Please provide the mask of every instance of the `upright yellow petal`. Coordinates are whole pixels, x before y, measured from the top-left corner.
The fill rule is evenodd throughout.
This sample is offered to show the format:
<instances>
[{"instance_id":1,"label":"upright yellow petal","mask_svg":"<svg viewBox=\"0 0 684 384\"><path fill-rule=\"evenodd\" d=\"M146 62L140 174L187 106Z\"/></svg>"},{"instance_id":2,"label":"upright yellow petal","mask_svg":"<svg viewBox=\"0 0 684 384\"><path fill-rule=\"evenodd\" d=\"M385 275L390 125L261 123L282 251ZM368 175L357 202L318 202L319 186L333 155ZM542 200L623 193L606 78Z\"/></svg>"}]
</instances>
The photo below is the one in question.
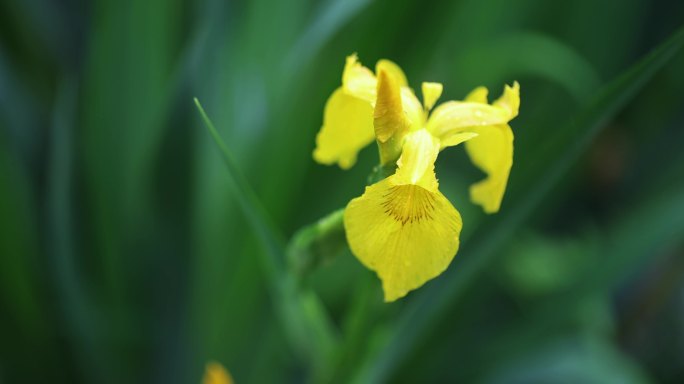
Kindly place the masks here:
<instances>
[{"instance_id":1,"label":"upright yellow petal","mask_svg":"<svg viewBox=\"0 0 684 384\"><path fill-rule=\"evenodd\" d=\"M462 222L459 213L439 191L431 192L420 186L410 184L396 185L391 177L368 187L362 196L351 201L345 210L344 221L348 242L353 253L366 267L376 272L382 281L385 301L389 302L405 296L409 291L416 289L445 270L457 252Z\"/></svg>"},{"instance_id":2,"label":"upright yellow petal","mask_svg":"<svg viewBox=\"0 0 684 384\"><path fill-rule=\"evenodd\" d=\"M422 105L413 92L408 86L404 73L396 64L388 60L383 59L378 62L377 67L378 72L375 74L359 62L356 53L347 57L346 63L343 75L343 89L347 94L366 101L373 107L375 106L377 94L377 80L375 75L379 75L379 71L383 70L400 85L401 91L401 96L404 112L409 120L411 129L415 130L423 127L426 117Z\"/></svg>"},{"instance_id":3,"label":"upright yellow petal","mask_svg":"<svg viewBox=\"0 0 684 384\"><path fill-rule=\"evenodd\" d=\"M505 86L504 91L500 98L494 101L493 105L508 110L511 119L515 118L518 114L520 102L519 88L519 84L516 80L512 87L507 85Z\"/></svg>"},{"instance_id":4,"label":"upright yellow petal","mask_svg":"<svg viewBox=\"0 0 684 384\"><path fill-rule=\"evenodd\" d=\"M346 93L350 95L364 100L369 103L374 104L376 97L376 80L375 76L371 70L361 65L356 54L353 54L347 57L342 79L343 88Z\"/></svg>"},{"instance_id":5,"label":"upright yellow petal","mask_svg":"<svg viewBox=\"0 0 684 384\"><path fill-rule=\"evenodd\" d=\"M207 363L203 380L203 384L233 384L234 382L232 377L230 374L220 363L212 361L212 362Z\"/></svg>"},{"instance_id":6,"label":"upright yellow petal","mask_svg":"<svg viewBox=\"0 0 684 384\"><path fill-rule=\"evenodd\" d=\"M407 87L402 87L401 91L403 110L410 122L410 130L414 131L424 128L426 119L426 112L413 91Z\"/></svg>"},{"instance_id":7,"label":"upright yellow petal","mask_svg":"<svg viewBox=\"0 0 684 384\"><path fill-rule=\"evenodd\" d=\"M402 136L406 133L409 124L403 110L400 86L395 78L384 70L382 70L378 73L377 98L374 111L374 128L377 140L381 143L386 143L393 135Z\"/></svg>"},{"instance_id":8,"label":"upright yellow petal","mask_svg":"<svg viewBox=\"0 0 684 384\"><path fill-rule=\"evenodd\" d=\"M408 131L410 123L403 110L401 92L399 84L396 78L389 74L382 68L378 75L377 99L374 110L374 127L379 149L381 165L394 164L401 154L403 139Z\"/></svg>"},{"instance_id":9,"label":"upright yellow petal","mask_svg":"<svg viewBox=\"0 0 684 384\"><path fill-rule=\"evenodd\" d=\"M376 69L375 73L379 76L380 72L383 71L387 72L390 76L394 78L397 83L400 87L407 87L409 86L407 78L402 69L395 63L389 60L385 59L380 59L376 64Z\"/></svg>"},{"instance_id":10,"label":"upright yellow petal","mask_svg":"<svg viewBox=\"0 0 684 384\"><path fill-rule=\"evenodd\" d=\"M341 168L347 169L355 164L358 151L374 140L373 117L373 108L368 102L349 95L342 88L338 88L327 101L325 108L323 125L316 138L316 147L312 156L317 162L328 165L338 163Z\"/></svg>"},{"instance_id":11,"label":"upright yellow petal","mask_svg":"<svg viewBox=\"0 0 684 384\"><path fill-rule=\"evenodd\" d=\"M487 174L487 178L470 186L470 197L473 202L482 206L485 213L494 213L498 211L505 192L510 171L513 161L513 132L508 124L474 128L478 135L465 143L466 150L473 163Z\"/></svg>"},{"instance_id":12,"label":"upright yellow petal","mask_svg":"<svg viewBox=\"0 0 684 384\"><path fill-rule=\"evenodd\" d=\"M485 87L482 86L478 87L473 90L466 96L465 101L470 102L474 102L486 104L488 103L488 98L487 100L488 93L488 89Z\"/></svg>"},{"instance_id":13,"label":"upright yellow petal","mask_svg":"<svg viewBox=\"0 0 684 384\"><path fill-rule=\"evenodd\" d=\"M423 82L422 85L423 102L426 110L431 110L434 105L441 95L443 90L443 86L441 83L431 82Z\"/></svg>"},{"instance_id":14,"label":"upright yellow petal","mask_svg":"<svg viewBox=\"0 0 684 384\"><path fill-rule=\"evenodd\" d=\"M389 77L393 79L396 84L401 88L401 96L404 112L409 120L411 127L415 130L423 127L425 120L425 115L420 103L415 94L410 87L406 76L401 68L395 63L386 59L380 59L376 65L376 75L379 81L380 74L382 71L386 72Z\"/></svg>"}]
</instances>

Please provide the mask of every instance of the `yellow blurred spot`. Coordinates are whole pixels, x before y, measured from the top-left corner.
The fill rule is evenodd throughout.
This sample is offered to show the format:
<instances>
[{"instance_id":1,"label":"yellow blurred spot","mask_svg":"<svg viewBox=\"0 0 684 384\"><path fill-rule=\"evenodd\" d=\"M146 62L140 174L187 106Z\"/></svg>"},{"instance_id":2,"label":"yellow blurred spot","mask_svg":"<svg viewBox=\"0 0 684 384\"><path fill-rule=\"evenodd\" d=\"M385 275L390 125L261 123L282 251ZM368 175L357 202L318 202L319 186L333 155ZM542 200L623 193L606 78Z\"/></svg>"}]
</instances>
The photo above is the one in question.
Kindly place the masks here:
<instances>
[{"instance_id":1,"label":"yellow blurred spot","mask_svg":"<svg viewBox=\"0 0 684 384\"><path fill-rule=\"evenodd\" d=\"M205 384L233 384L234 382L232 377L228 371L220 363L213 361L211 361L206 364L204 377L202 383Z\"/></svg>"}]
</instances>

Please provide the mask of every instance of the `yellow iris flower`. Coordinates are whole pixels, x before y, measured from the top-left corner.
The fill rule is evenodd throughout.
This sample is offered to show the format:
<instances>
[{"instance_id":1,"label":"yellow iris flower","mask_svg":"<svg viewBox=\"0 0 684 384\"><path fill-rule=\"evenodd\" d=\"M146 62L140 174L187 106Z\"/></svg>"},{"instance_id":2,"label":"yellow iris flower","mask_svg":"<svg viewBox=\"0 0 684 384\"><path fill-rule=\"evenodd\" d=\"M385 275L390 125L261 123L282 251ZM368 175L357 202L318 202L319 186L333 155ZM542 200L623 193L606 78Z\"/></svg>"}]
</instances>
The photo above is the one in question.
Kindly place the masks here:
<instances>
[{"instance_id":1,"label":"yellow iris flower","mask_svg":"<svg viewBox=\"0 0 684 384\"><path fill-rule=\"evenodd\" d=\"M379 60L375 73L360 64L354 54L347 58L340 87L331 95L325 107L323 125L316 139L315 160L323 164L337 164L345 170L354 165L358 151L375 140L378 144L381 166L397 166L394 174L366 188L364 194L349 203L344 213L344 222L348 243L354 255L368 268L375 271L382 281L385 301L394 301L439 275L446 269L458 250L462 221L459 213L439 190L433 164L442 149L465 142L466 150L472 162L488 176L470 187L470 198L488 213L498 212L504 194L513 160L513 134L508 122L519 114L519 85L505 86L503 95L490 105L487 100L487 88L476 88L462 101L448 101L432 109L442 92L442 84L426 82L422 84L423 104L418 100L399 66L388 60Z\"/></svg>"}]
</instances>

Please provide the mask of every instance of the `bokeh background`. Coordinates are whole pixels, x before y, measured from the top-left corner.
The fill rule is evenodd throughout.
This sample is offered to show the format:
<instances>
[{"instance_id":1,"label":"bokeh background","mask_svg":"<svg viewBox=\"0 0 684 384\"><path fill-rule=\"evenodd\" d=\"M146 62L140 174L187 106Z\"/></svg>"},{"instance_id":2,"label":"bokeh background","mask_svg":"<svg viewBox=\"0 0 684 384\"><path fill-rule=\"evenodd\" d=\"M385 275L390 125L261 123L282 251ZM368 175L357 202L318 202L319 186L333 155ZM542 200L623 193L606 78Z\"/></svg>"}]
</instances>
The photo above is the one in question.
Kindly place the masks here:
<instances>
[{"instance_id":1,"label":"bokeh background","mask_svg":"<svg viewBox=\"0 0 684 384\"><path fill-rule=\"evenodd\" d=\"M238 383L326 382L601 383L684 383L684 55L681 51L684 2L673 0L582 0L555 2L538 0L374 1L366 0L218 1L1 0L0 5L0 383L197 383L208 360L223 362ZM522 90L521 115L512 122L516 148L509 190L498 215L487 217L468 201L468 185L482 177L459 147L442 153L436 167L442 190L464 216L463 247L446 273L397 303L382 304L379 282L345 250L298 279L298 286L317 297L332 325L336 342L324 373L293 347L276 310L280 297L269 289L262 244L237 197L232 178L192 101L199 98L281 237L285 238L360 195L378 154L371 145L350 172L313 163L311 155L327 97L339 85L345 56L355 51L369 68L381 57L400 63L416 90L421 81L439 81L446 85L442 100L462 98L473 87L486 84L495 98L506 84L518 79Z\"/></svg>"}]
</instances>

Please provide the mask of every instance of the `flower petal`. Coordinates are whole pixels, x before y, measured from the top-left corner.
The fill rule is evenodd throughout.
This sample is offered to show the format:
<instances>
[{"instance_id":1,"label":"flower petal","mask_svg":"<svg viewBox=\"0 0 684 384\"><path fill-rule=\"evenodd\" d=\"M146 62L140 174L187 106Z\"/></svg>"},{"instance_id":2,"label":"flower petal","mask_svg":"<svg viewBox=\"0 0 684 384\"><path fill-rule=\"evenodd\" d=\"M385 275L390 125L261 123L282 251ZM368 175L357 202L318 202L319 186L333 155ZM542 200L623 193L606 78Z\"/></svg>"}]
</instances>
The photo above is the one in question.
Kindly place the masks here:
<instances>
[{"instance_id":1,"label":"flower petal","mask_svg":"<svg viewBox=\"0 0 684 384\"><path fill-rule=\"evenodd\" d=\"M488 89L485 87L482 86L478 87L473 90L466 96L465 101L470 102L475 102L479 103L488 104L488 100L487 97L488 93Z\"/></svg>"},{"instance_id":2,"label":"flower petal","mask_svg":"<svg viewBox=\"0 0 684 384\"><path fill-rule=\"evenodd\" d=\"M409 123L403 109L399 81L382 68L378 74L377 99L374 110L374 127L376 138L381 144L386 142L396 135L403 135L407 131Z\"/></svg>"},{"instance_id":3,"label":"flower petal","mask_svg":"<svg viewBox=\"0 0 684 384\"><path fill-rule=\"evenodd\" d=\"M476 88L467 96L464 102L450 101L439 105L432 113L427 123L427 129L434 135L442 140L456 132L469 131L471 127L506 124L517 116L520 102L519 93L519 84L515 81L513 86L505 86L502 96L491 105L487 104L487 90L484 86Z\"/></svg>"},{"instance_id":4,"label":"flower petal","mask_svg":"<svg viewBox=\"0 0 684 384\"><path fill-rule=\"evenodd\" d=\"M516 80L512 87L507 85L505 86L504 91L500 98L494 101L493 105L507 110L510 115L510 119L515 118L518 114L520 102L520 98L519 93L520 89L519 84Z\"/></svg>"},{"instance_id":5,"label":"flower petal","mask_svg":"<svg viewBox=\"0 0 684 384\"><path fill-rule=\"evenodd\" d=\"M478 135L465 143L466 150L472 162L487 174L487 178L470 186L470 195L472 202L481 205L486 213L494 213L498 211L505 192L510 171L513 161L513 142L514 136L508 123L494 126L480 127L472 129Z\"/></svg>"},{"instance_id":6,"label":"flower petal","mask_svg":"<svg viewBox=\"0 0 684 384\"><path fill-rule=\"evenodd\" d=\"M347 169L355 164L358 151L374 140L373 117L373 109L368 102L349 95L342 88L338 88L327 101L325 108L323 125L316 138L316 148L313 153L313 157L317 162L328 165L338 163L341 168Z\"/></svg>"},{"instance_id":7,"label":"flower petal","mask_svg":"<svg viewBox=\"0 0 684 384\"><path fill-rule=\"evenodd\" d=\"M474 137L478 136L478 134L474 132L458 132L460 133L455 133L447 137L440 141L440 147L441 149L452 146L455 146L469 140Z\"/></svg>"},{"instance_id":8,"label":"flower petal","mask_svg":"<svg viewBox=\"0 0 684 384\"><path fill-rule=\"evenodd\" d=\"M400 87L408 87L409 85L406 76L401 68L395 63L389 60L385 59L380 59L376 64L376 68L375 72L377 76L383 70L393 77Z\"/></svg>"},{"instance_id":9,"label":"flower petal","mask_svg":"<svg viewBox=\"0 0 684 384\"><path fill-rule=\"evenodd\" d=\"M385 301L393 301L404 296L410 291L420 287L426 282L442 273L448 266L458 249L462 222L459 213L439 191L429 191L418 185L396 185L392 176L367 188L362 196L351 201L345 210L344 221L348 242L353 253L366 267L376 272L382 281Z\"/></svg>"},{"instance_id":10,"label":"flower petal","mask_svg":"<svg viewBox=\"0 0 684 384\"><path fill-rule=\"evenodd\" d=\"M510 113L504 109L477 102L469 102L449 101L440 105L433 110L427 123L427 129L436 137L443 139L456 133L468 130L472 127L505 124L510 120Z\"/></svg>"},{"instance_id":11,"label":"flower petal","mask_svg":"<svg viewBox=\"0 0 684 384\"><path fill-rule=\"evenodd\" d=\"M395 164L402 152L403 137L408 133L410 122L403 110L401 92L398 80L381 68L378 77L377 100L374 110L374 128L379 150L380 162L382 166L391 165Z\"/></svg>"},{"instance_id":12,"label":"flower petal","mask_svg":"<svg viewBox=\"0 0 684 384\"><path fill-rule=\"evenodd\" d=\"M375 75L379 75L380 70L386 71L390 77L398 83L401 89L401 96L404 112L408 118L411 124L410 129L415 130L423 127L426 119L425 113L421 104L413 92L407 85L406 77L397 64L385 59L378 61L377 66L378 73L375 74L359 62L356 53L347 57L346 63L343 75L343 88L346 93L357 98L364 100L374 107L376 102L377 92L377 80Z\"/></svg>"},{"instance_id":13,"label":"flower petal","mask_svg":"<svg viewBox=\"0 0 684 384\"><path fill-rule=\"evenodd\" d=\"M431 82L422 82L422 92L424 107L427 111L431 110L435 103L441 95L443 90L443 86L441 83Z\"/></svg>"},{"instance_id":14,"label":"flower petal","mask_svg":"<svg viewBox=\"0 0 684 384\"><path fill-rule=\"evenodd\" d=\"M411 184L418 185L431 192L437 191L438 183L434 173L434 166L440 147L439 141L434 138L424 129L408 134L405 139L401 156L397 162L398 167L396 172L392 177L395 183L400 185L407 184Z\"/></svg>"},{"instance_id":15,"label":"flower petal","mask_svg":"<svg viewBox=\"0 0 684 384\"><path fill-rule=\"evenodd\" d=\"M376 79L372 71L364 66L359 62L356 54L353 54L347 57L345 67L343 72L342 81L344 91L348 94L364 100L369 103L375 104L376 92Z\"/></svg>"},{"instance_id":16,"label":"flower petal","mask_svg":"<svg viewBox=\"0 0 684 384\"><path fill-rule=\"evenodd\" d=\"M424 128L426 117L426 113L422 105L412 90L407 87L402 87L401 92L403 109L410 122L410 130L415 131Z\"/></svg>"}]
</instances>

